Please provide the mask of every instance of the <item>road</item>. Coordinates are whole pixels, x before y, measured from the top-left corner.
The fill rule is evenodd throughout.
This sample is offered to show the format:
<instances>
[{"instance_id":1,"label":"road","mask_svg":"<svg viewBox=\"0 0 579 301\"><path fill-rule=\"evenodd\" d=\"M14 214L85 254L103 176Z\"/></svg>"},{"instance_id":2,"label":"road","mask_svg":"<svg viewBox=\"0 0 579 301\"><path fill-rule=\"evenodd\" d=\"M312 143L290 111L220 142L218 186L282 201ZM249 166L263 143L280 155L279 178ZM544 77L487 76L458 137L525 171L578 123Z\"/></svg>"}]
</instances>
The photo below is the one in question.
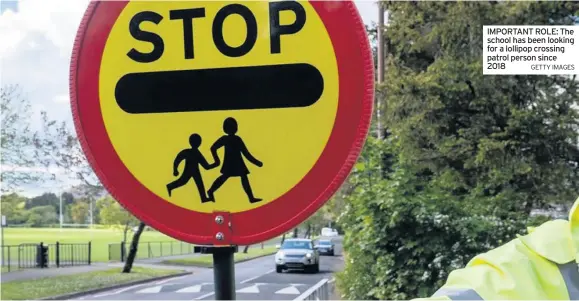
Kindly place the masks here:
<instances>
[{"instance_id":1,"label":"road","mask_svg":"<svg viewBox=\"0 0 579 301\"><path fill-rule=\"evenodd\" d=\"M320 263L320 272L316 274L310 274L302 272L286 272L279 274L275 272L273 255L260 258L236 264L235 268L236 278L236 300L294 300L307 290L324 279L332 281L335 272L341 271L343 267L342 247L340 238L336 242L336 256L321 256ZM194 271L192 275L119 289L104 292L79 298L83 300L208 300L214 300L213 270L200 268Z\"/></svg>"}]
</instances>

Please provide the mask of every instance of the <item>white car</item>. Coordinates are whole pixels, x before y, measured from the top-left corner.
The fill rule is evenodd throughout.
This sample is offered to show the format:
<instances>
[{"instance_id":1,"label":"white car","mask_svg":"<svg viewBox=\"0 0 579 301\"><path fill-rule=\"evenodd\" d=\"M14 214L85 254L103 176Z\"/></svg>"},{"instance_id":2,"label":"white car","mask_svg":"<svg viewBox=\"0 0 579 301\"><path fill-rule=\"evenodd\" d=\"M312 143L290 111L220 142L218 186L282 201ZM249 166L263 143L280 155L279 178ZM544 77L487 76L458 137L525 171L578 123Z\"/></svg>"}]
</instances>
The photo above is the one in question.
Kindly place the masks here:
<instances>
[{"instance_id":1,"label":"white car","mask_svg":"<svg viewBox=\"0 0 579 301\"><path fill-rule=\"evenodd\" d=\"M327 228L322 228L321 232L321 236L324 237L335 237L339 235L337 230L332 228L329 228L325 227Z\"/></svg>"},{"instance_id":2,"label":"white car","mask_svg":"<svg viewBox=\"0 0 579 301\"><path fill-rule=\"evenodd\" d=\"M319 271L319 260L320 256L311 239L286 239L281 246L276 246L279 250L275 255L275 264L277 273L281 273L285 270L304 270L309 272L318 273Z\"/></svg>"}]
</instances>

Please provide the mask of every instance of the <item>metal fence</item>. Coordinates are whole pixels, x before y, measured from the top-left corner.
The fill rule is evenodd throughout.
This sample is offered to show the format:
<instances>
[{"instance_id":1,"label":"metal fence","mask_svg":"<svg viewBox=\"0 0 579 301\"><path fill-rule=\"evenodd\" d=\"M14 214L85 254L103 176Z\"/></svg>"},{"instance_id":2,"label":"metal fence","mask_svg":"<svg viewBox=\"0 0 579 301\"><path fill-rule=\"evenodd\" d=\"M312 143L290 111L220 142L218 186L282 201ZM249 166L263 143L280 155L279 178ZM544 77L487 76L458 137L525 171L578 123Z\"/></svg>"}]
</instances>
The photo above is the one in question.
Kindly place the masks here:
<instances>
[{"instance_id":1,"label":"metal fence","mask_svg":"<svg viewBox=\"0 0 579 301\"><path fill-rule=\"evenodd\" d=\"M49 252L48 256L49 266L64 267L69 266L90 265L92 261L91 260L92 247L91 242L85 243L61 243L57 242L54 244L49 244Z\"/></svg>"},{"instance_id":2,"label":"metal fence","mask_svg":"<svg viewBox=\"0 0 579 301\"><path fill-rule=\"evenodd\" d=\"M53 244L45 244L41 243L37 244L28 243L26 244L1 246L1 262L2 272L8 272L22 269L39 268L62 267L68 266L91 265L91 255L92 247L91 242L85 243L61 243L57 242Z\"/></svg>"},{"instance_id":3,"label":"metal fence","mask_svg":"<svg viewBox=\"0 0 579 301\"><path fill-rule=\"evenodd\" d=\"M327 279L323 279L315 285L303 293L294 300L331 300L334 295L335 286L335 282Z\"/></svg>"},{"instance_id":4,"label":"metal fence","mask_svg":"<svg viewBox=\"0 0 579 301\"><path fill-rule=\"evenodd\" d=\"M2 272L15 270L29 268L35 268L37 264L37 260L38 244L22 244L20 245L8 245L2 246L2 260L1 264L2 268Z\"/></svg>"},{"instance_id":5,"label":"metal fence","mask_svg":"<svg viewBox=\"0 0 579 301\"><path fill-rule=\"evenodd\" d=\"M136 259L142 259L157 258L167 256L183 255L195 253L195 245L183 242L173 241L168 241L162 242L159 241L155 242L139 242L137 252ZM120 242L122 243L109 244L109 261L119 261L124 262L128 254L130 247L130 243Z\"/></svg>"}]
</instances>

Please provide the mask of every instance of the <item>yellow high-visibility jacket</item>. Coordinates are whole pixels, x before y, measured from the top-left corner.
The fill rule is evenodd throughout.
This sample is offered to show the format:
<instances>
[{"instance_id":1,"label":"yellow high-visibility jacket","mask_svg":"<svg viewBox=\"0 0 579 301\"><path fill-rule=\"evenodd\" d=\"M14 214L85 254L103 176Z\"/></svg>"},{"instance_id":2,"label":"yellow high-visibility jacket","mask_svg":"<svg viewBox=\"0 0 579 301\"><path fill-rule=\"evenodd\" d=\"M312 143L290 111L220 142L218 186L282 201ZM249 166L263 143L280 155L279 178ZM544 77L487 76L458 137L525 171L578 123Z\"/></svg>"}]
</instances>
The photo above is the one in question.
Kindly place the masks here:
<instances>
[{"instance_id":1,"label":"yellow high-visibility jacket","mask_svg":"<svg viewBox=\"0 0 579 301\"><path fill-rule=\"evenodd\" d=\"M579 299L579 197L573 206L569 215L569 221L563 220L556 220L547 222L531 230L529 234L517 238L502 246L477 256L470 261L465 268L451 272L445 285L436 292L429 300L575 300Z\"/></svg>"}]
</instances>

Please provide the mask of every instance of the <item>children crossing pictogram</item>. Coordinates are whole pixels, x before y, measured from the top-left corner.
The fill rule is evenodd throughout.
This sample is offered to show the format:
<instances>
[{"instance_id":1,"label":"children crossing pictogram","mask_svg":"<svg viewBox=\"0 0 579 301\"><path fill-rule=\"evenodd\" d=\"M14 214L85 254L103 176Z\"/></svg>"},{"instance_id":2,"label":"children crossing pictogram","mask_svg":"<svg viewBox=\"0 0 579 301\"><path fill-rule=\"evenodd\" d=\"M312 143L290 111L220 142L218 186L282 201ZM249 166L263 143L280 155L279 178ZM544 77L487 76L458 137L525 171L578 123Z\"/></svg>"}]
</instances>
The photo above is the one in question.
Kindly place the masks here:
<instances>
[{"instance_id":1,"label":"children crossing pictogram","mask_svg":"<svg viewBox=\"0 0 579 301\"><path fill-rule=\"evenodd\" d=\"M240 177L241 183L250 203L256 203L262 200L254 197L248 176L250 172L244 162L244 158L258 167L262 167L263 163L254 157L247 148L242 138L237 135L238 125L236 120L230 116L223 122L223 130L226 134L218 139L211 147L211 152L215 163L209 164L199 149L202 139L198 134L192 134L189 139L191 148L183 150L178 154L174 162L173 169L174 176L179 176L178 167L181 161L185 161L184 171L180 178L168 184L166 188L170 197L172 190L184 186L188 182L190 178L193 178L199 192L201 202L215 202L214 194L230 177ZM220 176L213 183L210 189L206 192L199 166L200 164L206 171L221 165L221 160L218 154L219 148L224 148L224 157Z\"/></svg>"}]
</instances>

